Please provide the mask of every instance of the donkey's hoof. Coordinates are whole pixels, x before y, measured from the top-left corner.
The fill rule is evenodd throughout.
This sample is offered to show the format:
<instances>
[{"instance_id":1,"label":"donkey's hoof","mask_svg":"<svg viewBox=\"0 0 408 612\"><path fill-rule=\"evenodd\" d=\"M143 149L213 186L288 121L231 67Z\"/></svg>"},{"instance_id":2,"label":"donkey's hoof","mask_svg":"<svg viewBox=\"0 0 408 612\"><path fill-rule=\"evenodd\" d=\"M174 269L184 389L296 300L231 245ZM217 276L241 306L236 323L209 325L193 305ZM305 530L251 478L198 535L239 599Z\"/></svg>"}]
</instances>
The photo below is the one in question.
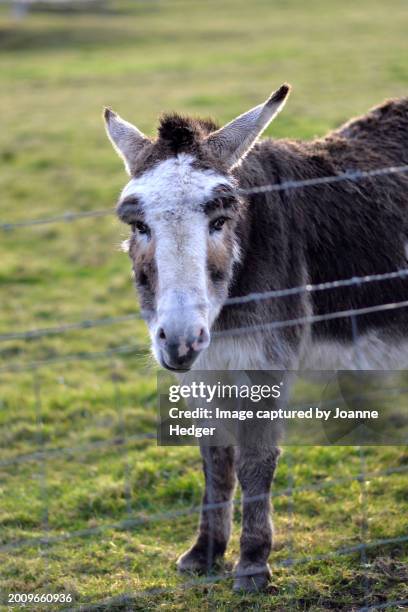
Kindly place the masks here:
<instances>
[{"instance_id":1,"label":"donkey's hoof","mask_svg":"<svg viewBox=\"0 0 408 612\"><path fill-rule=\"evenodd\" d=\"M266 564L261 566L251 565L244 567L238 565L234 571L235 576L233 586L233 592L242 592L253 593L265 590L266 589L271 578L271 571L269 565Z\"/></svg>"},{"instance_id":2,"label":"donkey's hoof","mask_svg":"<svg viewBox=\"0 0 408 612\"><path fill-rule=\"evenodd\" d=\"M200 550L193 547L189 550L182 554L177 561L177 568L179 572L184 573L204 573L210 569L211 569L211 565L208 560L205 551Z\"/></svg>"}]
</instances>

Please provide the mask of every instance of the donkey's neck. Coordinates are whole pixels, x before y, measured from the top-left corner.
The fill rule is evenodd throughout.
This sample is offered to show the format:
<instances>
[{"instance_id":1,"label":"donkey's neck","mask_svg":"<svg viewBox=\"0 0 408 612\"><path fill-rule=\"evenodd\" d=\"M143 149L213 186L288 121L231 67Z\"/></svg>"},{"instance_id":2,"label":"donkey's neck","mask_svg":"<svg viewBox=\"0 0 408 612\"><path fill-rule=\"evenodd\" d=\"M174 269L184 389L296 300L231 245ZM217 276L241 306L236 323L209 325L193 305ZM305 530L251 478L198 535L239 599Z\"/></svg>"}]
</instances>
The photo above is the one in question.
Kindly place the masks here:
<instances>
[{"instance_id":1,"label":"donkey's neck","mask_svg":"<svg viewBox=\"0 0 408 612\"><path fill-rule=\"evenodd\" d=\"M277 191L260 194L252 194L247 197L237 231L241 253L240 263L236 264L232 281L229 290L229 297L237 297L249 294L300 285L306 282L304 245L301 236L303 231L302 226L296 218L297 210L288 205L286 193ZM275 184L285 181L282 164L275 162L279 156L279 148L288 145L281 141L277 144L272 141L262 141L235 171L235 176L241 188L248 189L262 185ZM263 321L273 315L276 308L276 300L252 301L244 305L227 307L222 310L216 326L222 329L238 325L250 324L259 321Z\"/></svg>"}]
</instances>

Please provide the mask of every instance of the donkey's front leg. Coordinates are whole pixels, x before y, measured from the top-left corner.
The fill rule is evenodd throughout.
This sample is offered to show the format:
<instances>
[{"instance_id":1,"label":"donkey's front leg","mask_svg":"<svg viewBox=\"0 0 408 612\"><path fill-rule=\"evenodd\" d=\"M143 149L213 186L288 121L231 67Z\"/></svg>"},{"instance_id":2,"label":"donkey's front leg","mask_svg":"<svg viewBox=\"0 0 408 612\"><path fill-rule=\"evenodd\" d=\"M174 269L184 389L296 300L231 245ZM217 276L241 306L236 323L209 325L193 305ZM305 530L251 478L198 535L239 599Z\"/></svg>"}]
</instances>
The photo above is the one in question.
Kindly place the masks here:
<instances>
[{"instance_id":1,"label":"donkey's front leg","mask_svg":"<svg viewBox=\"0 0 408 612\"><path fill-rule=\"evenodd\" d=\"M243 508L242 531L240 543L240 559L235 568L235 578L233 587L235 591L243 590L249 592L261 590L266 586L270 578L271 574L267 561L271 550L273 529L271 517L270 489L279 454L279 449L261 447L259 448L242 448L238 449L237 466L237 472L243 495Z\"/></svg>"},{"instance_id":2,"label":"donkey's front leg","mask_svg":"<svg viewBox=\"0 0 408 612\"><path fill-rule=\"evenodd\" d=\"M201 512L198 537L194 545L178 559L177 565L180 572L208 572L216 560L224 554L230 536L232 516L232 499L235 487L234 451L233 447L206 447L202 446L201 451L203 459L203 466L205 477L205 492L203 498L203 506Z\"/></svg>"}]
</instances>

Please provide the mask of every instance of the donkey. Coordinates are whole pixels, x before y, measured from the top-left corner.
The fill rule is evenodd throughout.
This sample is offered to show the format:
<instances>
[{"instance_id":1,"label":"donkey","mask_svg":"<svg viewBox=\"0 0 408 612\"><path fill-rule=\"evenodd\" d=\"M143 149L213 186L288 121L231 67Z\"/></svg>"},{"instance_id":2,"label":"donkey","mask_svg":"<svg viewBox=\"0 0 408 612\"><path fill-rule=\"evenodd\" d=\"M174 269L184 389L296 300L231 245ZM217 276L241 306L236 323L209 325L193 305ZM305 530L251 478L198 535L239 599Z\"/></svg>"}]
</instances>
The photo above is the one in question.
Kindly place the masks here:
<instances>
[{"instance_id":1,"label":"donkey","mask_svg":"<svg viewBox=\"0 0 408 612\"><path fill-rule=\"evenodd\" d=\"M398 270L406 267L408 236L408 174L399 173L277 191L244 194L253 187L334 175L351 170L366 170L408 163L408 99L391 100L319 139L307 142L258 138L284 105L291 87L284 83L269 99L220 128L211 121L170 114L161 117L157 139L149 138L108 108L104 114L108 136L125 164L130 179L120 195L116 214L132 228L128 247L141 304L149 328L153 353L160 365L179 374L187 370L290 370L300 368L355 368L352 340L356 338L349 317L277 328L261 324L408 300L408 283L401 278L349 288L297 294L280 299L256 300L232 306L224 305L228 297ZM197 541L177 562L180 572L204 571L223 556L230 535L232 500L237 478L243 493L243 521L239 560L235 567L234 590L254 591L266 587L270 576L268 560L272 544L270 490L279 454L277 447L209 447L201 449L206 483ZM401 368L407 331L407 310L372 312L358 317L358 347L366 368ZM238 328L248 329L239 335L220 333ZM207 508L208 500L216 501L216 507Z\"/></svg>"}]
</instances>

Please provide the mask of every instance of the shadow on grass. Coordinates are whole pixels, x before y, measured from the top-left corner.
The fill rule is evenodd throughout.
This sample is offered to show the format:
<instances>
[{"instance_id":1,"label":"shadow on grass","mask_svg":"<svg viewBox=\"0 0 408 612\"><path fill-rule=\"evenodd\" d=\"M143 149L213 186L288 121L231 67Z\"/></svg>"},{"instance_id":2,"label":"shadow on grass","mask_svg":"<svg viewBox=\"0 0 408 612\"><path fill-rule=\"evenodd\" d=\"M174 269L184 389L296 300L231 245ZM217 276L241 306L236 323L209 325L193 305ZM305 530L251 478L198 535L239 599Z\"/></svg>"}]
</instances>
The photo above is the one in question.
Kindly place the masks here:
<instances>
[{"instance_id":1,"label":"shadow on grass","mask_svg":"<svg viewBox=\"0 0 408 612\"><path fill-rule=\"evenodd\" d=\"M56 27L27 28L23 26L6 26L0 29L0 51L25 52L47 50L85 49L115 47L141 44L145 43L145 35L140 36L135 28L134 32L114 28L108 24L96 27L78 27L74 20L67 18L62 20L63 24Z\"/></svg>"},{"instance_id":2,"label":"shadow on grass","mask_svg":"<svg viewBox=\"0 0 408 612\"><path fill-rule=\"evenodd\" d=\"M119 5L111 2L102 3L99 7L91 2L79 3L81 2L54 4L42 3L34 4L22 19L14 20L6 20L0 28L0 50L7 51L32 51L46 49L63 49L70 48L87 49L95 47L120 46L131 44L146 43L149 39L144 31L142 38L138 29L139 25L138 17L160 11L160 0L136 0L131 4L124 3ZM123 19L120 24L115 23L117 17L128 17L129 28L123 28ZM86 16L86 23L81 19Z\"/></svg>"}]
</instances>

